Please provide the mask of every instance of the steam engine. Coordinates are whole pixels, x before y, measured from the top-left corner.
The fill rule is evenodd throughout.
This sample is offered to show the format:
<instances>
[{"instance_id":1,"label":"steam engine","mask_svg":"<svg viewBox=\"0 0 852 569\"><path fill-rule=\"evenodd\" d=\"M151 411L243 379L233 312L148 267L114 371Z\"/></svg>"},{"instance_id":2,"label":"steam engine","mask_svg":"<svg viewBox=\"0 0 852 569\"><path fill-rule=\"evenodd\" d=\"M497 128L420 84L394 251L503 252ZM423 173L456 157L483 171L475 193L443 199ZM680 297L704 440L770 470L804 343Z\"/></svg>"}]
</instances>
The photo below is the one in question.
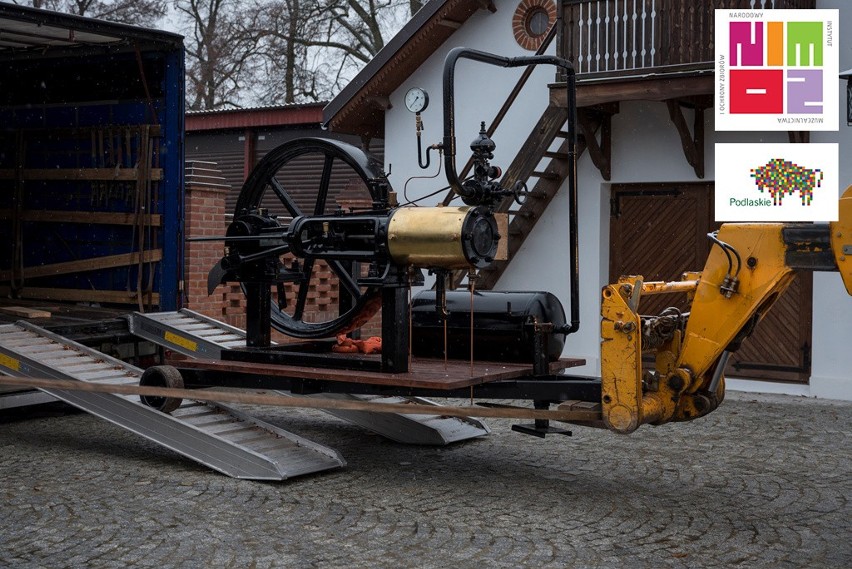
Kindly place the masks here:
<instances>
[{"instance_id":1,"label":"steam engine","mask_svg":"<svg viewBox=\"0 0 852 569\"><path fill-rule=\"evenodd\" d=\"M540 371L547 368L547 361L558 358L566 335L578 328L574 290L570 325L557 298L546 293L517 293L512 298L489 292L474 292L474 272L506 256L507 213L495 213L502 201L520 201L526 186L502 187L498 179L503 172L490 163L495 146L483 125L471 145L471 175L462 181L456 173L452 75L457 58L466 57L501 66L518 66L541 62L564 65L545 56L508 59L469 50L458 50L451 54L445 67L444 142L428 147L424 165L420 146L421 114L429 98L421 89L412 89L405 102L416 115L419 166L427 169L431 152L437 150L443 157L449 187L465 205L423 208L414 203L400 205L380 164L363 151L343 142L317 138L297 140L280 146L265 156L248 178L239 197L233 222L226 231L224 257L210 273L207 286L211 290L224 281L241 282L247 301L247 350L231 350L235 359L400 372L407 372L412 344L428 355L469 353L483 359L530 359ZM382 362L353 358L338 359L325 352L319 340L355 331L381 308L382 314ZM306 304L315 262L323 261L338 277L340 293L337 313L324 321L306 319ZM308 209L283 184L278 172L310 155L319 155L323 165L315 203ZM370 194L370 208L329 211L328 204L333 170L342 166L348 168ZM468 303L451 293L452 320L447 301L448 283L460 281L458 271L467 272L471 284ZM435 292L423 293L412 303L410 287L423 283L422 268L435 275ZM302 345L280 348L271 346L270 328L306 341ZM571 175L571 265L576 268L576 198ZM477 342L472 334L477 325L489 327L488 340ZM435 327L444 327L443 346L435 349ZM424 314L423 304L434 306L434 318ZM267 206L270 197L277 203L273 214ZM418 317L412 321L412 306L417 306ZM447 347L447 337L453 337L454 349ZM277 306L273 306L273 289L277 290Z\"/></svg>"}]
</instances>

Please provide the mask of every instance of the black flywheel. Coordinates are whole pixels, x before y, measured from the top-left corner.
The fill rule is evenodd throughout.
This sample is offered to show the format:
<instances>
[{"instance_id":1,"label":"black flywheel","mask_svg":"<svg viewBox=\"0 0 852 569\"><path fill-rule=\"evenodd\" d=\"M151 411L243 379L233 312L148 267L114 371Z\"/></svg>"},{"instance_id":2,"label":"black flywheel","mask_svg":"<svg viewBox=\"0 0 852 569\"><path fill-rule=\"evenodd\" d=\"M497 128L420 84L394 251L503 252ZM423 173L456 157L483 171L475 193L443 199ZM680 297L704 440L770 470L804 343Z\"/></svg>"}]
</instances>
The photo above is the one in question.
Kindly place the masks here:
<instances>
[{"instance_id":1,"label":"black flywheel","mask_svg":"<svg viewBox=\"0 0 852 569\"><path fill-rule=\"evenodd\" d=\"M328 139L307 138L293 140L272 150L257 164L244 184L236 204L235 215L263 207L284 226L297 216L330 214L340 210L370 209L380 202L388 182L379 162L361 150L347 143ZM278 302L272 304L271 323L276 330L293 337L307 339L323 338L346 332L364 324L380 307L379 287L373 286L360 286L356 280L368 268L351 261L298 259L287 253L280 258L285 267L297 267L303 276L299 281L286 284L278 290ZM333 282L336 277L338 285L335 292Z\"/></svg>"}]
</instances>

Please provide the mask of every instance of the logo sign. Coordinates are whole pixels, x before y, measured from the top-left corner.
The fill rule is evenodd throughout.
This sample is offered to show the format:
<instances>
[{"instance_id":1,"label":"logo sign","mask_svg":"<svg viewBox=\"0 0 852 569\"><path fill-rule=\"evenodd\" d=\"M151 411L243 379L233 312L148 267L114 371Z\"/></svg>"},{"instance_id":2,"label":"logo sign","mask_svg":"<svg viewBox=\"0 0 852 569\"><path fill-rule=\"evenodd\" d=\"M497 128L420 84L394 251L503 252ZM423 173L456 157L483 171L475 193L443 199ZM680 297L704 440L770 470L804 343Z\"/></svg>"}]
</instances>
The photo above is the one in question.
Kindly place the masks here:
<instances>
[{"instance_id":1,"label":"logo sign","mask_svg":"<svg viewBox=\"0 0 852 569\"><path fill-rule=\"evenodd\" d=\"M715 148L715 216L717 221L750 221L759 222L782 221L808 221L817 222L836 221L838 217L838 145L834 143L806 144L729 143L716 143Z\"/></svg>"},{"instance_id":2,"label":"logo sign","mask_svg":"<svg viewBox=\"0 0 852 569\"><path fill-rule=\"evenodd\" d=\"M839 18L837 9L747 10L717 10L715 14L715 128L719 131L768 131L773 130L838 131Z\"/></svg>"}]
</instances>

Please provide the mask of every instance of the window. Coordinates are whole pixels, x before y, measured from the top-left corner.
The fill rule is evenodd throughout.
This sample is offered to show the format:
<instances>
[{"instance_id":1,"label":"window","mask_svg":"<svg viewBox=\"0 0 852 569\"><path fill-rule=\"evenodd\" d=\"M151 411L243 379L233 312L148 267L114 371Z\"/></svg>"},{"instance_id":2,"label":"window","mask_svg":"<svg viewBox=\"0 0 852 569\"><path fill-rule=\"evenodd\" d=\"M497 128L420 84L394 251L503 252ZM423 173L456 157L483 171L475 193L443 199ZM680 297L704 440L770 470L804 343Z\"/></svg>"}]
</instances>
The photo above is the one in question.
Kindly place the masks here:
<instances>
[{"instance_id":1,"label":"window","mask_svg":"<svg viewBox=\"0 0 852 569\"><path fill-rule=\"evenodd\" d=\"M528 11L525 24L526 31L530 36L537 37L545 35L549 28L550 23L548 14L546 10L539 6Z\"/></svg>"},{"instance_id":2,"label":"window","mask_svg":"<svg viewBox=\"0 0 852 569\"><path fill-rule=\"evenodd\" d=\"M555 0L522 0L519 4L513 17L513 32L515 39L522 48L531 51L535 51L540 47L557 16Z\"/></svg>"}]
</instances>

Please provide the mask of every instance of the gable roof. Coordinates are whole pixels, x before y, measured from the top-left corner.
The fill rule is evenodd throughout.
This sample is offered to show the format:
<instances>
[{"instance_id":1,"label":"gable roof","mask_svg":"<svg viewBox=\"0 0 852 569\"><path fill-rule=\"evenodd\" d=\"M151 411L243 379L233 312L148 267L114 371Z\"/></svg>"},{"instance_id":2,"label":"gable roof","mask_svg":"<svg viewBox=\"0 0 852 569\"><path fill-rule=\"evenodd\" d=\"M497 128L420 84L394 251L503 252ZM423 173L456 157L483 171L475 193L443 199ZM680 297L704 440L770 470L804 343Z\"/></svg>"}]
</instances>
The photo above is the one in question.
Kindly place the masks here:
<instances>
[{"instance_id":1,"label":"gable roof","mask_svg":"<svg viewBox=\"0 0 852 569\"><path fill-rule=\"evenodd\" d=\"M429 0L415 15L324 109L322 125L336 132L343 132L371 138L383 137L384 127L384 112L388 105L388 96L480 8L495 12L496 8L491 0Z\"/></svg>"}]
</instances>

